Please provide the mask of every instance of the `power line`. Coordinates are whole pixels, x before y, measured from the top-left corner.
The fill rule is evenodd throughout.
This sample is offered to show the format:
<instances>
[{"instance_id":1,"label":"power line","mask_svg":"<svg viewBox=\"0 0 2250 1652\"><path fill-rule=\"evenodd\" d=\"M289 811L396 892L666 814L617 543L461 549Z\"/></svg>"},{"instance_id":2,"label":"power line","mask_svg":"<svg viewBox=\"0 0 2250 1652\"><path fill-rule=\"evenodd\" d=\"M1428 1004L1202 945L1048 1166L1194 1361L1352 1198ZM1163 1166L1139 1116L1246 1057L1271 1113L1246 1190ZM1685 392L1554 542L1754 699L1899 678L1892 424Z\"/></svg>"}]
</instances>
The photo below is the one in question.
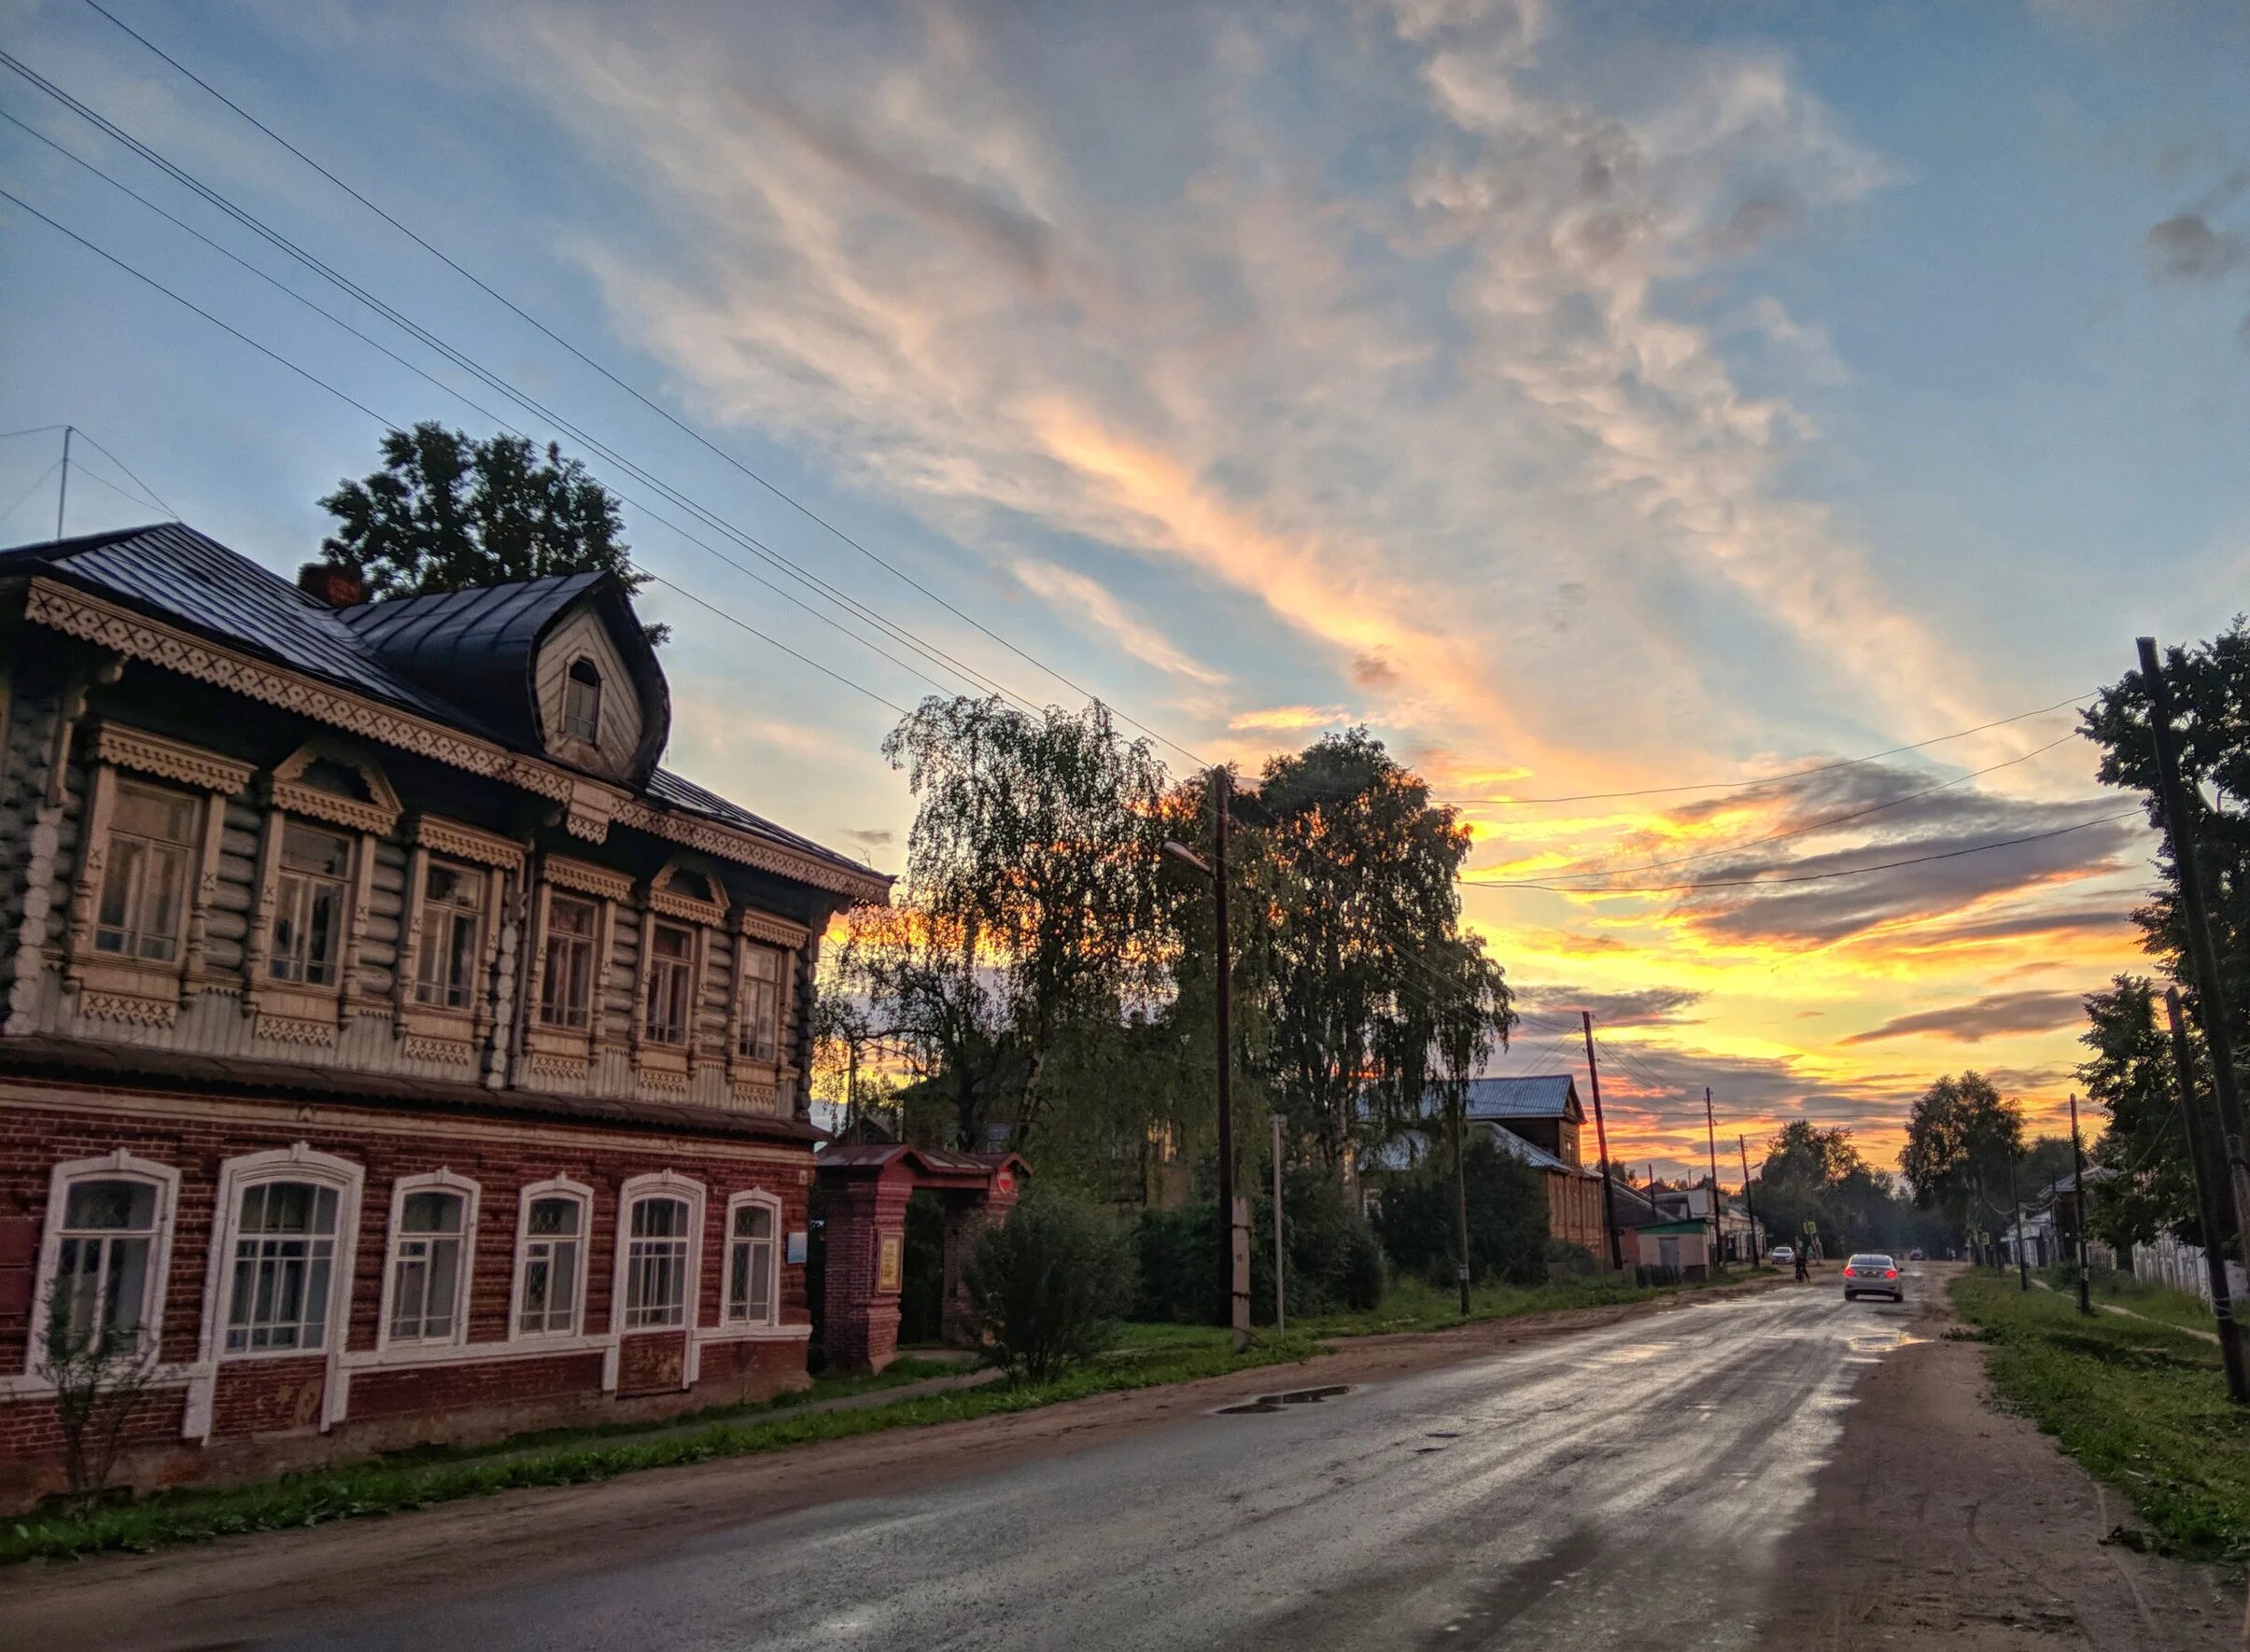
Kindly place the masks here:
<instances>
[{"instance_id":1,"label":"power line","mask_svg":"<svg viewBox=\"0 0 2250 1652\"><path fill-rule=\"evenodd\" d=\"M0 200L4 200L311 384L387 428L398 428L394 422L345 391L252 338L33 206L5 188L0 188ZM649 570L650 577L716 612L760 640L893 710L901 710L895 703L672 583Z\"/></svg>"},{"instance_id":2,"label":"power line","mask_svg":"<svg viewBox=\"0 0 2250 1652\"><path fill-rule=\"evenodd\" d=\"M22 437L57 431L65 427L63 424L57 423L21 428L0 433L0 440L11 440Z\"/></svg>"},{"instance_id":3,"label":"power line","mask_svg":"<svg viewBox=\"0 0 2250 1652\"><path fill-rule=\"evenodd\" d=\"M120 497L137 506L153 502L159 510L165 510L161 501L151 501L143 495L132 492L107 478L95 467L82 459L74 464L74 474L104 487Z\"/></svg>"},{"instance_id":4,"label":"power line","mask_svg":"<svg viewBox=\"0 0 2250 1652\"><path fill-rule=\"evenodd\" d=\"M178 521L178 514L150 487L119 457L81 427L76 433L114 463L135 486L139 487L145 496L174 521Z\"/></svg>"},{"instance_id":5,"label":"power line","mask_svg":"<svg viewBox=\"0 0 2250 1652\"><path fill-rule=\"evenodd\" d=\"M1592 897L1658 894L1723 888L1779 886L1855 876L1998 850L2064 835L2142 814L2137 808L2059 828L1969 847L1860 867L1777 877L1759 876L1706 880L1666 886L1591 889L1558 888L1535 881L1507 881L1463 878L1456 880L1468 887L1490 889L1521 889Z\"/></svg>"},{"instance_id":6,"label":"power line","mask_svg":"<svg viewBox=\"0 0 2250 1652\"><path fill-rule=\"evenodd\" d=\"M280 147L595 372L776 498L976 630L1089 701L1102 703L1102 697L983 623L766 479L474 273L310 156L94 0L85 0L91 9ZM1118 715L1136 729L1208 768L1206 759L1118 709Z\"/></svg>"},{"instance_id":7,"label":"power line","mask_svg":"<svg viewBox=\"0 0 2250 1652\"><path fill-rule=\"evenodd\" d=\"M1541 879L1617 876L1670 866L1729 857L1761 845L1811 833L1902 805L1965 783L1993 772L2029 761L2079 737L2075 730L2030 752L1896 798L1718 849L1606 870L1575 872L1565 870L1541 873Z\"/></svg>"},{"instance_id":8,"label":"power line","mask_svg":"<svg viewBox=\"0 0 2250 1652\"><path fill-rule=\"evenodd\" d=\"M4 511L0 511L0 522L4 522L34 496L42 489L49 478L52 476L60 467L60 459L50 462L31 485Z\"/></svg>"},{"instance_id":9,"label":"power line","mask_svg":"<svg viewBox=\"0 0 2250 1652\"><path fill-rule=\"evenodd\" d=\"M1701 791L1729 791L1780 784L1875 762L1883 758L1917 750L2062 709L2101 690L2077 693L2052 705L1921 741L1902 745L1862 757L1827 763L1754 779L1667 785L1631 790L1540 797L1486 799L1487 804L1498 806L1583 802Z\"/></svg>"}]
</instances>

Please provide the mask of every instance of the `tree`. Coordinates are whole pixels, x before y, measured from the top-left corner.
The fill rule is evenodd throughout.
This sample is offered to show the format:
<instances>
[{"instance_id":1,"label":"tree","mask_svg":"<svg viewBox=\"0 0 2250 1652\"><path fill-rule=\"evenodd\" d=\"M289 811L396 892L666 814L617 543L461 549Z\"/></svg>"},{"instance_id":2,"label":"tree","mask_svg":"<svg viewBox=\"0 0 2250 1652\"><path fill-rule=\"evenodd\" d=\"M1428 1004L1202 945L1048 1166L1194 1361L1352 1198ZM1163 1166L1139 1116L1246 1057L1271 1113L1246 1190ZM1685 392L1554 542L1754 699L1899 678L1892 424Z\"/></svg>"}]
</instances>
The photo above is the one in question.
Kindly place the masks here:
<instances>
[{"instance_id":1,"label":"tree","mask_svg":"<svg viewBox=\"0 0 2250 1652\"><path fill-rule=\"evenodd\" d=\"M1470 1215L1468 1254L1472 1280L1498 1278L1518 1284L1543 1281L1549 1233L1546 1195L1537 1169L1498 1147L1481 1131L1470 1140L1462 1156ZM1427 1173L1400 1177L1386 1187L1373 1221L1385 1251L1400 1269L1419 1274L1441 1287L1451 1286L1456 1248L1457 1208L1454 1175Z\"/></svg>"},{"instance_id":2,"label":"tree","mask_svg":"<svg viewBox=\"0 0 2250 1652\"><path fill-rule=\"evenodd\" d=\"M964 1285L984 1334L987 1358L1017 1380L1044 1381L1107 1346L1118 1320L1135 1299L1134 1254L1125 1235L1108 1215L1071 1202L1052 1189L1034 1187L1003 1224L983 1233L964 1270Z\"/></svg>"},{"instance_id":3,"label":"tree","mask_svg":"<svg viewBox=\"0 0 2250 1652\"><path fill-rule=\"evenodd\" d=\"M2201 1246L2203 1234L2193 1166L2180 1115L2178 1085L2168 1035L2159 1018L2157 984L2145 977L2121 973L2107 990L2084 999L2089 1025L2080 1040L2093 1054L2076 1069L2091 1101L2107 1113L2106 1125L2088 1155L2092 1163L2113 1172L2089 1202L2088 1225L2093 1234L2118 1247L2145 1243L2166 1234Z\"/></svg>"},{"instance_id":4,"label":"tree","mask_svg":"<svg viewBox=\"0 0 2250 1652\"><path fill-rule=\"evenodd\" d=\"M69 1489L76 1498L96 1496L107 1486L130 1423L142 1408L152 1385L166 1373L157 1359L154 1339L136 1324L100 1322L81 1324L84 1297L65 1289L60 1279L47 1295L45 1326L34 1360L34 1373L52 1386Z\"/></svg>"},{"instance_id":5,"label":"tree","mask_svg":"<svg viewBox=\"0 0 2250 1652\"><path fill-rule=\"evenodd\" d=\"M1985 1076L1971 1070L1957 1077L1940 1077L1914 1105L1900 1162L1918 1207L1941 1211L1956 1231L2004 1214L2010 1168L2020 1159L2023 1141L2021 1112L2016 1101L2004 1099Z\"/></svg>"},{"instance_id":6,"label":"tree","mask_svg":"<svg viewBox=\"0 0 2250 1652\"><path fill-rule=\"evenodd\" d=\"M318 503L337 519L338 528L321 543L328 560L359 574L373 597L415 595L578 572L610 572L636 593L650 577L630 564L617 501L575 458L565 459L553 442L541 453L527 439L501 433L481 441L430 421L391 432L382 440L382 468L357 481L347 479ZM647 626L652 645L666 640L667 627Z\"/></svg>"}]
</instances>

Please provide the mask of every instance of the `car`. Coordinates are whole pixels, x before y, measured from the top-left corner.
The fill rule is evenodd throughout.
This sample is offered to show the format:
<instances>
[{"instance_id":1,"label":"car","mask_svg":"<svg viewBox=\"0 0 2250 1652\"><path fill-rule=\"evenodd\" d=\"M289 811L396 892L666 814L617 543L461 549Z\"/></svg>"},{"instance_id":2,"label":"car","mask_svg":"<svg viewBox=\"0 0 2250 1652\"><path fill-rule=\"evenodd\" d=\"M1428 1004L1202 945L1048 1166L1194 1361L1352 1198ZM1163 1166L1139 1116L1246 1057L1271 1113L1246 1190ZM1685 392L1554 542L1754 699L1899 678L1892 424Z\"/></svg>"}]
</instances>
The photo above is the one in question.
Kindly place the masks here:
<instances>
[{"instance_id":1,"label":"car","mask_svg":"<svg viewBox=\"0 0 2250 1652\"><path fill-rule=\"evenodd\" d=\"M1891 1255L1880 1253L1856 1253L1849 1258L1842 1271L1843 1294L1848 1302L1863 1295L1883 1295L1903 1305L1904 1290L1901 1273L1896 1262Z\"/></svg>"},{"instance_id":2,"label":"car","mask_svg":"<svg viewBox=\"0 0 2250 1652\"><path fill-rule=\"evenodd\" d=\"M1925 1260L1925 1253L1920 1248L1911 1250L1908 1253L1907 1260L1914 1262L1920 1262Z\"/></svg>"},{"instance_id":3,"label":"car","mask_svg":"<svg viewBox=\"0 0 2250 1652\"><path fill-rule=\"evenodd\" d=\"M1793 1264L1795 1257L1792 1247L1785 1245L1773 1246L1768 1254L1768 1260L1776 1266L1790 1266Z\"/></svg>"}]
</instances>

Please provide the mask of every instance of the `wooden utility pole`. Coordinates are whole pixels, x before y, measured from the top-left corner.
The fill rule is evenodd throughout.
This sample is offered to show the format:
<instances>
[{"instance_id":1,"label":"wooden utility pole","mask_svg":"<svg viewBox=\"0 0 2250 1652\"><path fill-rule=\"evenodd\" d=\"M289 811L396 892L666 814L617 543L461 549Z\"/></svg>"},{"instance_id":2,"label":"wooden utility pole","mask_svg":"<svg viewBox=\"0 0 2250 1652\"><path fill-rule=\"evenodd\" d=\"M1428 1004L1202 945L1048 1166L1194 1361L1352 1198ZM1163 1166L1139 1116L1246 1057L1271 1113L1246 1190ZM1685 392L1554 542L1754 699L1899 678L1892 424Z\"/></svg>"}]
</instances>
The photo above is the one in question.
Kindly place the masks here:
<instances>
[{"instance_id":1,"label":"wooden utility pole","mask_svg":"<svg viewBox=\"0 0 2250 1652\"><path fill-rule=\"evenodd\" d=\"M2018 1190L2016 1156L2012 1154L2009 1166L2009 1189L2011 1204L2012 1240L2019 1273L2019 1291L2028 1293L2031 1287L2023 1238L2022 1210Z\"/></svg>"},{"instance_id":2,"label":"wooden utility pole","mask_svg":"<svg viewBox=\"0 0 2250 1652\"><path fill-rule=\"evenodd\" d=\"M1747 1162L1747 1152L1743 1138L1738 1135L1737 1143L1743 1174L1746 1214L1749 1224L1752 1265L1754 1268L1762 1265L1757 1222L1751 1192L1751 1179Z\"/></svg>"},{"instance_id":3,"label":"wooden utility pole","mask_svg":"<svg viewBox=\"0 0 2250 1652\"><path fill-rule=\"evenodd\" d=\"M2092 1315L2087 1244L2087 1207L2085 1188L2085 1166L2075 1095L2074 1091L2068 1098L2074 1167L2073 1201L2076 1231L2078 1269L2077 1291L2078 1310L2084 1317Z\"/></svg>"},{"instance_id":4,"label":"wooden utility pole","mask_svg":"<svg viewBox=\"0 0 2250 1652\"><path fill-rule=\"evenodd\" d=\"M1275 1329L1277 1335L1286 1329L1285 1253L1283 1232L1283 1161L1285 1115L1277 1111L1271 1114L1273 1141L1273 1202L1274 1239L1275 1307L1276 1312Z\"/></svg>"},{"instance_id":5,"label":"wooden utility pole","mask_svg":"<svg viewBox=\"0 0 2250 1652\"><path fill-rule=\"evenodd\" d=\"M2250 1235L2250 1164L2244 1157L2243 1129L2229 1015L2179 765L2176 732L2173 729L2171 696L2154 638L2137 638L2143 678L2150 698L2150 729L2159 770L2159 794L2198 987L2199 1011L2213 1068L2213 1086L2239 1231Z\"/></svg>"},{"instance_id":6,"label":"wooden utility pole","mask_svg":"<svg viewBox=\"0 0 2250 1652\"><path fill-rule=\"evenodd\" d=\"M1231 965L1228 855L1230 829L1230 776L1223 766L1213 767L1210 780L1214 816L1214 852L1213 874L1217 974L1216 999L1216 1064L1220 1249L1226 1312L1237 1353L1248 1344L1248 1245L1243 1202L1238 1197L1231 1112Z\"/></svg>"},{"instance_id":7,"label":"wooden utility pole","mask_svg":"<svg viewBox=\"0 0 2250 1652\"><path fill-rule=\"evenodd\" d=\"M63 539L72 440L75 431L72 427L65 425L63 429L58 497L56 537L57 541Z\"/></svg>"},{"instance_id":8,"label":"wooden utility pole","mask_svg":"<svg viewBox=\"0 0 2250 1652\"><path fill-rule=\"evenodd\" d=\"M1723 1247L1723 1225L1721 1216L1719 1186L1716 1169L1715 1127L1711 1090L1706 1085L1707 1141L1709 1152L1712 1243L1711 1267L1715 1270L1719 1267Z\"/></svg>"},{"instance_id":9,"label":"wooden utility pole","mask_svg":"<svg viewBox=\"0 0 2250 1652\"><path fill-rule=\"evenodd\" d=\"M2211 1150L2207 1118L2195 1095L2193 1057L2176 988L2167 988L2166 1000L2171 1039L2185 1126L2198 1192L2213 1309L2231 1400L2238 1406L2250 1404L2250 1373L2246 1373L2240 1329L2232 1316L2229 1285L2223 1251L2226 1200L2216 1155Z\"/></svg>"},{"instance_id":10,"label":"wooden utility pole","mask_svg":"<svg viewBox=\"0 0 2250 1652\"><path fill-rule=\"evenodd\" d=\"M1612 1184L1612 1169L1607 1145L1600 1090L1591 1027L1591 1011L1582 1009L1582 1017L1603 1177L1603 1214L1613 1272L1622 1271L1623 1262L1621 1241L1615 1216Z\"/></svg>"}]
</instances>

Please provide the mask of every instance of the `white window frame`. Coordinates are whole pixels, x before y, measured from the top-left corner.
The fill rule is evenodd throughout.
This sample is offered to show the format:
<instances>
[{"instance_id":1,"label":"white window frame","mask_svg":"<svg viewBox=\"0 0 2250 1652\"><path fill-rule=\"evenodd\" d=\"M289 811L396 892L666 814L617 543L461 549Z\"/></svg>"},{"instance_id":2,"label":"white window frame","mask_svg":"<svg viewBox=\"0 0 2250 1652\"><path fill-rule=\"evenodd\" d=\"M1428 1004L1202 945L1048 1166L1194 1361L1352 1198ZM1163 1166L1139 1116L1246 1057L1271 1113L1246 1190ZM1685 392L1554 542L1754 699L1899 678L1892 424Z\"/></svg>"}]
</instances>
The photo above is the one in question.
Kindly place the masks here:
<instances>
[{"instance_id":1,"label":"white window frame","mask_svg":"<svg viewBox=\"0 0 2250 1652\"><path fill-rule=\"evenodd\" d=\"M541 1028L561 1034L587 1037L595 1024L602 995L604 960L602 957L605 922L604 903L600 898L570 889L556 889L549 886L541 907L539 938L541 976L539 1001L531 1006L532 1017ZM586 997L583 1006L563 1006L581 1010L581 1020L575 1025L550 1017L547 1012L555 991L552 948L556 937L554 928L554 912L557 903L584 907L592 919L587 934L562 937L574 948L583 945L586 959Z\"/></svg>"},{"instance_id":2,"label":"white window frame","mask_svg":"<svg viewBox=\"0 0 2250 1652\"><path fill-rule=\"evenodd\" d=\"M668 1169L628 1178L620 1189L614 1244L612 1288L609 1309L609 1328L612 1337L688 1333L691 1339L700 1323L701 1267L707 1199L704 1183ZM633 1209L638 1202L652 1196L683 1199L689 1208L684 1309L681 1325L628 1326L625 1322Z\"/></svg>"},{"instance_id":3,"label":"white window frame","mask_svg":"<svg viewBox=\"0 0 2250 1652\"><path fill-rule=\"evenodd\" d=\"M417 1008L468 1018L477 1015L484 993L488 917L493 903L493 881L498 875L494 868L431 854L419 859L418 887L413 893L418 909L415 931L415 957L401 963L408 969L411 999ZM461 1003L447 1001L452 983L444 977L444 962L453 950L446 945L452 926L466 917L471 940ZM475 903L466 907L452 903L432 901L429 886L432 875L440 871L476 880ZM430 996L427 964L434 950L441 967L436 996Z\"/></svg>"},{"instance_id":4,"label":"white window frame","mask_svg":"<svg viewBox=\"0 0 2250 1652\"><path fill-rule=\"evenodd\" d=\"M357 939L357 891L361 881L363 848L361 835L325 821L275 813L270 905L262 971L268 982L286 990L339 997L354 963ZM321 960L328 978L316 981L309 978L314 959L308 940L302 961L290 957L289 963L303 972L294 976L282 972L283 889L292 879L302 882L309 891L316 888L334 889L338 903L331 955ZM288 841L293 829L340 841L345 845L344 870L339 874L293 869L287 864ZM308 891L303 898L307 913L318 895Z\"/></svg>"},{"instance_id":5,"label":"white window frame","mask_svg":"<svg viewBox=\"0 0 2250 1652\"><path fill-rule=\"evenodd\" d=\"M330 1389L348 1333L364 1170L359 1163L315 1151L302 1141L292 1147L232 1157L222 1163L218 1183L199 1359L201 1365L284 1358L327 1358L331 1367ZM308 1182L329 1185L338 1194L337 1229L323 1345L320 1349L250 1349L228 1351L224 1337L232 1310L231 1285L243 1193L263 1182ZM330 1394L330 1407L340 1407L341 1394Z\"/></svg>"},{"instance_id":6,"label":"white window frame","mask_svg":"<svg viewBox=\"0 0 2250 1652\"><path fill-rule=\"evenodd\" d=\"M720 1323L737 1327L776 1326L780 1323L782 1270L785 1243L781 1199L760 1188L730 1196L725 1208L720 1283ZM759 1319L732 1312L731 1283L735 1245L736 1212L747 1207L766 1210L772 1225L768 1241L771 1257L767 1313Z\"/></svg>"},{"instance_id":7,"label":"white window frame","mask_svg":"<svg viewBox=\"0 0 2250 1652\"><path fill-rule=\"evenodd\" d=\"M513 1342L550 1342L584 1337L586 1320L586 1294L593 1244L594 1189L563 1176L524 1185L519 1194L509 1311L507 1340ZM524 1331L519 1327L529 1248L528 1215L535 1201L564 1197L575 1200L580 1207L580 1228L571 1324L562 1330Z\"/></svg>"},{"instance_id":8,"label":"white window frame","mask_svg":"<svg viewBox=\"0 0 2250 1652\"><path fill-rule=\"evenodd\" d=\"M795 958L791 950L739 933L734 938L738 1027L735 1054L742 1061L777 1069L783 1064L784 1035L790 1002L789 987ZM753 1029L750 1001L753 989L763 987L771 988L770 1013L766 1021L772 1039L771 1050L762 1052L751 1047ZM772 958L775 972L770 979L751 975L748 966L750 958L761 955Z\"/></svg>"},{"instance_id":9,"label":"white window frame","mask_svg":"<svg viewBox=\"0 0 2250 1652\"><path fill-rule=\"evenodd\" d=\"M39 1252L24 1369L33 1376L40 1359L44 1317L58 1268L63 1222L69 1187L77 1181L135 1181L155 1188L157 1210L145 1295L143 1326L147 1347L161 1348L180 1178L179 1170L159 1162L142 1159L120 1148L106 1155L59 1163L51 1168L41 1247Z\"/></svg>"},{"instance_id":10,"label":"white window frame","mask_svg":"<svg viewBox=\"0 0 2250 1652\"><path fill-rule=\"evenodd\" d=\"M565 736L598 747L606 686L600 668L590 656L582 653L573 657L564 672L561 725ZM590 689L592 695L592 727L584 733L574 725L573 707L574 690ZM592 679L590 683L578 679L577 672L582 665Z\"/></svg>"},{"instance_id":11,"label":"white window frame","mask_svg":"<svg viewBox=\"0 0 2250 1652\"><path fill-rule=\"evenodd\" d=\"M458 1347L468 1343L475 1247L481 1192L479 1183L443 1169L394 1179L386 1243L376 1343L378 1352L394 1347L421 1349ZM463 1222L456 1290L455 1327L449 1337L396 1338L392 1333L392 1318L401 1243L406 1239L427 1237L404 1235L401 1225L406 1200L411 1194L434 1191L453 1193L463 1199Z\"/></svg>"}]
</instances>

